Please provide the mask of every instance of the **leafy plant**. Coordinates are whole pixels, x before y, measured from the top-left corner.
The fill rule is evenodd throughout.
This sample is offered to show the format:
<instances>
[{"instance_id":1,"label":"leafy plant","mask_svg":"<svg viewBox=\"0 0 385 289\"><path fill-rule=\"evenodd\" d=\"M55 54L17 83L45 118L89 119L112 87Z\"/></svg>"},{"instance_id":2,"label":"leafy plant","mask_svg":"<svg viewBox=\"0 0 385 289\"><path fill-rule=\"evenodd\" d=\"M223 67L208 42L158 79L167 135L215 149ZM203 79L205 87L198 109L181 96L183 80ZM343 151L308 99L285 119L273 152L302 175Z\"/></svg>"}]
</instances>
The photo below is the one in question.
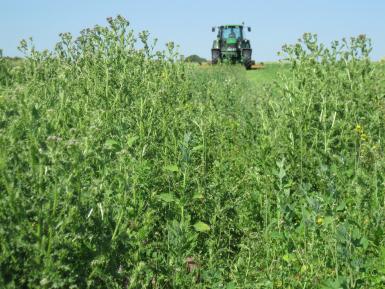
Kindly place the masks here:
<instances>
[{"instance_id":1,"label":"leafy plant","mask_svg":"<svg viewBox=\"0 0 385 289\"><path fill-rule=\"evenodd\" d=\"M297 43L283 47L283 55L291 69L263 91L250 82L243 68L223 65L208 70L183 63L171 43L162 51L157 52L148 32L134 33L125 18L108 18L108 25L83 30L77 39L65 32L53 51L36 51L31 42L23 41L19 47L27 55L17 69L11 69L7 81L0 84L0 287L11 288L383 288L384 200L384 77L379 66L369 61L370 41L364 36L332 43L331 48L319 44L315 35L307 34Z\"/></svg>"}]
</instances>

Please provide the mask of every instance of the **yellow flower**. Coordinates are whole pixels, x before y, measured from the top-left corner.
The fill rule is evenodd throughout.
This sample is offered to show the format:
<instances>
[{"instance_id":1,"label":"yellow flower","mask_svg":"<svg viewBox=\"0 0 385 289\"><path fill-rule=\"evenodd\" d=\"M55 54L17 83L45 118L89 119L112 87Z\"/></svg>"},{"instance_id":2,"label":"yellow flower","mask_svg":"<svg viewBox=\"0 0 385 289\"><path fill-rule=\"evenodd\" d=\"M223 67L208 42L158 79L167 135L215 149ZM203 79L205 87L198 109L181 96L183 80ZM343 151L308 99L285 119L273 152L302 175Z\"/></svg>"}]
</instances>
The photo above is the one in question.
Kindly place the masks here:
<instances>
[{"instance_id":1,"label":"yellow flower","mask_svg":"<svg viewBox=\"0 0 385 289\"><path fill-rule=\"evenodd\" d=\"M317 217L316 222L318 225L322 225L324 221L324 218L322 216L318 216L320 217Z\"/></svg>"},{"instance_id":2,"label":"yellow flower","mask_svg":"<svg viewBox=\"0 0 385 289\"><path fill-rule=\"evenodd\" d=\"M361 126L361 125L357 124L355 128L355 131L360 134L364 133L363 132L363 130Z\"/></svg>"},{"instance_id":3,"label":"yellow flower","mask_svg":"<svg viewBox=\"0 0 385 289\"><path fill-rule=\"evenodd\" d=\"M364 133L362 133L360 137L362 141L367 141L368 139L367 135Z\"/></svg>"}]
</instances>

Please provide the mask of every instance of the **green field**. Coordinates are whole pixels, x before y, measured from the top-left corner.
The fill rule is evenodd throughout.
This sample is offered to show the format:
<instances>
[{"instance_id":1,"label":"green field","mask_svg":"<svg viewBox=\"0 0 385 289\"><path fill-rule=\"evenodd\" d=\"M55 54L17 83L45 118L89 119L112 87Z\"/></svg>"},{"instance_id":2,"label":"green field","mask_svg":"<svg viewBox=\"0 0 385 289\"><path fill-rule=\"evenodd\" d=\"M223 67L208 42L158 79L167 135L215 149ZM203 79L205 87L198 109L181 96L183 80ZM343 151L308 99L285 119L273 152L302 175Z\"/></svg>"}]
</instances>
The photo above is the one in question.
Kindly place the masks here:
<instances>
[{"instance_id":1,"label":"green field","mask_svg":"<svg viewBox=\"0 0 385 289\"><path fill-rule=\"evenodd\" d=\"M279 79L279 74L281 73L282 74L287 73L289 69L289 65L284 63L276 63L272 62L274 63L266 63L264 64L262 69L252 70L248 71L247 73L247 77L258 84L270 83L274 81Z\"/></svg>"},{"instance_id":2,"label":"green field","mask_svg":"<svg viewBox=\"0 0 385 289\"><path fill-rule=\"evenodd\" d=\"M385 287L385 86L384 67L369 60L369 41L362 36L326 50L316 40L314 35L306 34L300 43L284 46L285 65L268 63L263 70L247 71L240 66L220 65L204 69L180 61L171 42L163 52L153 51L147 32L136 37L122 17L109 20L109 26L83 30L78 40L65 33L53 52L37 52L24 42L21 46L27 56L16 64L0 57L0 288L261 288L380 289Z\"/></svg>"}]
</instances>

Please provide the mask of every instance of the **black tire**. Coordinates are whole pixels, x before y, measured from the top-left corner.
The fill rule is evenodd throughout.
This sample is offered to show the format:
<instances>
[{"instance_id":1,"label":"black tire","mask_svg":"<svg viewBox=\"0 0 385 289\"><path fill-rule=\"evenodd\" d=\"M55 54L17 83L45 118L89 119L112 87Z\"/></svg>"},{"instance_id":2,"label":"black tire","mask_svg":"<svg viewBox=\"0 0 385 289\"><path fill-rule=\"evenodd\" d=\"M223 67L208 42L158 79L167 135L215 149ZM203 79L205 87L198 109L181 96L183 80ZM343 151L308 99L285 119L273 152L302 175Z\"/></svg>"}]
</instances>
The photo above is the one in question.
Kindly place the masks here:
<instances>
[{"instance_id":1,"label":"black tire","mask_svg":"<svg viewBox=\"0 0 385 289\"><path fill-rule=\"evenodd\" d=\"M244 63L244 65L247 70L250 70L252 66L253 63L251 59L247 59L247 61L245 58Z\"/></svg>"},{"instance_id":2,"label":"black tire","mask_svg":"<svg viewBox=\"0 0 385 289\"><path fill-rule=\"evenodd\" d=\"M242 51L243 57L243 61L244 65L247 70L251 69L253 62L251 58L252 52L252 50L250 49L245 49Z\"/></svg>"},{"instance_id":3,"label":"black tire","mask_svg":"<svg viewBox=\"0 0 385 289\"><path fill-rule=\"evenodd\" d=\"M220 50L216 49L212 49L212 64L214 65L218 63L220 59Z\"/></svg>"}]
</instances>

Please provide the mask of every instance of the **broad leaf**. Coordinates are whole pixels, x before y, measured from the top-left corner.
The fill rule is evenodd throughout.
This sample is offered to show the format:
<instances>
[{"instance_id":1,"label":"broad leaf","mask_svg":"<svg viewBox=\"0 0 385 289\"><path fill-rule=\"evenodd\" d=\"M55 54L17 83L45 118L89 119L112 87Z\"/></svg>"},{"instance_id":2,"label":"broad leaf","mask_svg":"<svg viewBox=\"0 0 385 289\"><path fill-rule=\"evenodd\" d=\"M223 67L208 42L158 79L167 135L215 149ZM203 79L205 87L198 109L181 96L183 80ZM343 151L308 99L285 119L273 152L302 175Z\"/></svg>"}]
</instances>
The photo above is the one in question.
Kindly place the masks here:
<instances>
[{"instance_id":1,"label":"broad leaf","mask_svg":"<svg viewBox=\"0 0 385 289\"><path fill-rule=\"evenodd\" d=\"M206 232L210 231L210 226L203 222L200 221L194 224L194 226L195 230L199 232Z\"/></svg>"},{"instance_id":2,"label":"broad leaf","mask_svg":"<svg viewBox=\"0 0 385 289\"><path fill-rule=\"evenodd\" d=\"M169 203L176 201L176 200L175 196L169 193L163 193L165 194L161 194L157 197L164 202Z\"/></svg>"},{"instance_id":3,"label":"broad leaf","mask_svg":"<svg viewBox=\"0 0 385 289\"><path fill-rule=\"evenodd\" d=\"M164 166L163 168L165 171L174 172L178 172L179 170L178 166L176 165L166 165L168 166Z\"/></svg>"},{"instance_id":4,"label":"broad leaf","mask_svg":"<svg viewBox=\"0 0 385 289\"><path fill-rule=\"evenodd\" d=\"M108 149L110 150L116 148L118 146L118 142L112 139L108 139L105 143L104 146Z\"/></svg>"}]
</instances>

